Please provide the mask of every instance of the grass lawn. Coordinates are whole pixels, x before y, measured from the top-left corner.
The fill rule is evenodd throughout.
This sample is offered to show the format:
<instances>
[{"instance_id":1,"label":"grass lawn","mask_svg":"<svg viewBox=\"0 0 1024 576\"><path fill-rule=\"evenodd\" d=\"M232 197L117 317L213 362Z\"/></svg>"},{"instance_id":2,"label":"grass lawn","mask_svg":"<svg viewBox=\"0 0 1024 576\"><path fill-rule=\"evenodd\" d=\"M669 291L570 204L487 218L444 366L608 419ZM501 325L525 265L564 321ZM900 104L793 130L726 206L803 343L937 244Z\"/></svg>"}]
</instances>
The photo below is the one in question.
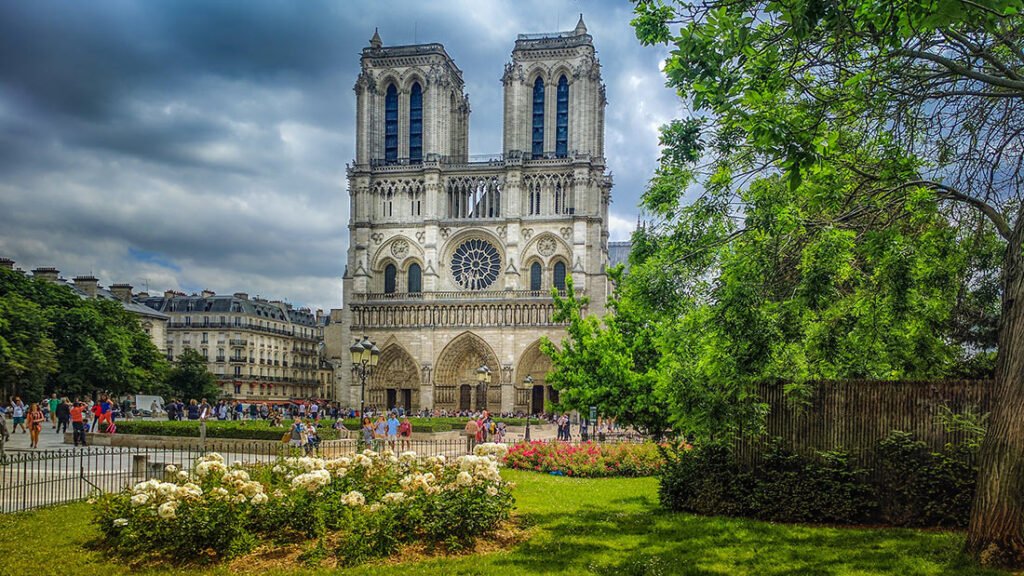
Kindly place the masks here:
<instances>
[{"instance_id":1,"label":"grass lawn","mask_svg":"<svg viewBox=\"0 0 1024 576\"><path fill-rule=\"evenodd\" d=\"M1003 575L1007 573L977 569L961 554L962 536L956 533L899 529L824 528L773 524L747 520L712 518L662 512L657 507L657 479L577 479L506 470L502 473L516 483L517 513L531 528L531 538L512 549L484 555L436 559L398 566L369 565L344 571L296 568L262 574L498 574L503 575L548 573L561 574L654 575L668 574L775 575L857 575L880 574L919 575ZM136 574L235 574L224 566L207 569L140 571L94 550L89 543L98 533L89 523L91 515L85 503L16 515L0 517L0 575L72 574L76 576Z\"/></svg>"}]
</instances>

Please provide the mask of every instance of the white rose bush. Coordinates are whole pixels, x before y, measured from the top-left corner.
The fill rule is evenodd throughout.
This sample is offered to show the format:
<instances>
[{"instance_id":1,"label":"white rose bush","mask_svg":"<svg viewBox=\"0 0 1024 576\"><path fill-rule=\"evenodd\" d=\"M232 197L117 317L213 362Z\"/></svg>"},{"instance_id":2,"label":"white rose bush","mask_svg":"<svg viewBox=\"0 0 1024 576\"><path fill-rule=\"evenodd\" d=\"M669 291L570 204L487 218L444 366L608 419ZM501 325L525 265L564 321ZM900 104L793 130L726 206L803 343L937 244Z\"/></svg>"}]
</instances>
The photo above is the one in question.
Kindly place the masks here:
<instances>
[{"instance_id":1,"label":"white rose bush","mask_svg":"<svg viewBox=\"0 0 1024 576\"><path fill-rule=\"evenodd\" d=\"M450 459L440 456L421 458L414 453L366 452L339 458L283 458L269 464L227 466L220 454L210 453L198 459L188 471L168 465L163 480L147 480L121 492L101 496L96 500L94 522L100 529L107 545L119 552L148 555L179 561L208 561L242 555L260 544L275 545L316 543L316 549L323 553L326 541L341 565L350 565L395 554L403 545L415 543L451 552L472 546L478 538L494 532L510 515L514 502L509 484L498 474L504 446L483 444L471 455Z\"/></svg>"}]
</instances>

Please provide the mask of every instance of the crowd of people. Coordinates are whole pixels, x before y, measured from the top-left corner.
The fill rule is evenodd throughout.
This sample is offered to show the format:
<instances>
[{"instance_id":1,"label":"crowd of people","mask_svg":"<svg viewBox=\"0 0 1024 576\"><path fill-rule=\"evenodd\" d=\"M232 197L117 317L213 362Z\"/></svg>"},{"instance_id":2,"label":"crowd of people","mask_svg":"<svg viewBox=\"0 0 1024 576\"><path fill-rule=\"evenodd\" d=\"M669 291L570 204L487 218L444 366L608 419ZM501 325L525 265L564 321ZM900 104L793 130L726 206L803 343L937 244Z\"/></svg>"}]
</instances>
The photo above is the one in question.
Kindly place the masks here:
<instances>
[{"instance_id":1,"label":"crowd of people","mask_svg":"<svg viewBox=\"0 0 1024 576\"><path fill-rule=\"evenodd\" d=\"M10 440L10 436L20 431L30 435L30 448L38 448L40 436L46 423L58 434L66 433L70 424L73 434L74 446L86 446L87 438L85 433L98 431L110 434L116 433L116 421L122 413L122 408L107 395L100 395L98 400L59 398L54 394L42 401L26 404L19 396L11 397L7 403L0 404L0 434L5 442Z\"/></svg>"}]
</instances>

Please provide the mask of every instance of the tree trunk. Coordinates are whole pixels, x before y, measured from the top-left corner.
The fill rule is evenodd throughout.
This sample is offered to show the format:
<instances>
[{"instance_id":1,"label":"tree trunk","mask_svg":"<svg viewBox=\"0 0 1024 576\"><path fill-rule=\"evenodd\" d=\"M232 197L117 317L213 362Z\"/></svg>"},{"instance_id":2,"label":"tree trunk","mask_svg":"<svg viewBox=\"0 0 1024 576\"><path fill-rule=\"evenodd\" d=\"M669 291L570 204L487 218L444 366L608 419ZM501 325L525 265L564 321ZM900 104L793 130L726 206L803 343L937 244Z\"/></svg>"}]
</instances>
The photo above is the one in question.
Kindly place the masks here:
<instances>
[{"instance_id":1,"label":"tree trunk","mask_svg":"<svg viewBox=\"0 0 1024 576\"><path fill-rule=\"evenodd\" d=\"M982 565L997 567L1024 567L1024 263L1022 259L1021 241L1024 236L1019 218L1007 245L1003 271L1003 293L995 377L995 386L988 429L980 450L978 483L968 532L967 549Z\"/></svg>"}]
</instances>

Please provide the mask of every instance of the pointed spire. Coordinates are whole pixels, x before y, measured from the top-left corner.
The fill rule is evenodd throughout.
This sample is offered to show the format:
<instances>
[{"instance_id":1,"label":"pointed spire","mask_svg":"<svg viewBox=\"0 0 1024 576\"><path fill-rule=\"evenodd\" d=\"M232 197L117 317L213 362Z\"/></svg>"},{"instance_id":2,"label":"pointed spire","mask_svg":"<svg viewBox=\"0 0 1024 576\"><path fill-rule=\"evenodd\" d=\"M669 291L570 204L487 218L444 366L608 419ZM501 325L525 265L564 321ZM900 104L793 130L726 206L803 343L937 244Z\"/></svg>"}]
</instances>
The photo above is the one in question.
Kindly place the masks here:
<instances>
[{"instance_id":1,"label":"pointed spire","mask_svg":"<svg viewBox=\"0 0 1024 576\"><path fill-rule=\"evenodd\" d=\"M382 48L382 41L378 33L378 29L375 26L375 31L373 36L370 40L369 43L372 48Z\"/></svg>"},{"instance_id":2,"label":"pointed spire","mask_svg":"<svg viewBox=\"0 0 1024 576\"><path fill-rule=\"evenodd\" d=\"M583 35L587 34L587 28L584 22L582 13L580 13L579 21L576 26L574 31L575 35Z\"/></svg>"}]
</instances>

